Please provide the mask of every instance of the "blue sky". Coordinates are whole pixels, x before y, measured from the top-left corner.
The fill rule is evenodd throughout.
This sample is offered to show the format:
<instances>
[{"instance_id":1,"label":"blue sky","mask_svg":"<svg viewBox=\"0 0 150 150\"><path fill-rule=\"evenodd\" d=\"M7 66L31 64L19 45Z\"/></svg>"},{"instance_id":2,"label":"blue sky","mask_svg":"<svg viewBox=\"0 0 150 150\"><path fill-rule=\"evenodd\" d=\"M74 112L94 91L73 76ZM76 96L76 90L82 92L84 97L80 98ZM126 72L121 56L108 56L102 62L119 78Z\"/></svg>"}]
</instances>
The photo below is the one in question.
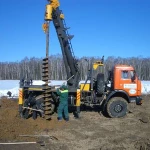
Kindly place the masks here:
<instances>
[{"instance_id":1,"label":"blue sky","mask_svg":"<svg viewBox=\"0 0 150 150\"><path fill-rule=\"evenodd\" d=\"M87 0L60 0L60 7L63 11L65 16L65 20L67 24L70 28L69 33L74 35L72 42L74 52L77 57L88 56L100 57L104 55L106 59L108 56L123 57L136 57L141 56L146 57L150 57L150 0L93 0L95 1ZM45 56L45 35L42 29L42 23L44 22L44 18L45 6L47 2L46 0L9 0L11 1L4 0L0 0L0 61L19 61L26 57L35 57L40 58ZM50 35L50 54L56 54L61 53L60 46L52 23L51 22Z\"/></svg>"}]
</instances>

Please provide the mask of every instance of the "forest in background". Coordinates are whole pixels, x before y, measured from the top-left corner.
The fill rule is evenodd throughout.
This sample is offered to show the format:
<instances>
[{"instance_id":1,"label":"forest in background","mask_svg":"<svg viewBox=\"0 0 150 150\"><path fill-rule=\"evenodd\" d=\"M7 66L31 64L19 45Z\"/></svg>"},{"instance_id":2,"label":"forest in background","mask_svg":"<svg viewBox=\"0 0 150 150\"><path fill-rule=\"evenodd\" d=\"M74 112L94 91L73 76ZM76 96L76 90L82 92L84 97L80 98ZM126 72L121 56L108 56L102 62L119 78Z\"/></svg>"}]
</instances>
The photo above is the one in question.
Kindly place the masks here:
<instances>
[{"instance_id":1,"label":"forest in background","mask_svg":"<svg viewBox=\"0 0 150 150\"><path fill-rule=\"evenodd\" d=\"M42 78L42 58L37 58L33 57L31 58L25 57L23 60L15 62L0 62L0 80L19 80L23 77L28 78L28 77L34 80L41 80ZM111 56L105 59L104 60L104 70L107 77L107 72L112 69L112 67L116 64L126 64L131 65L135 68L136 72L138 75L139 79L144 80L150 80L150 58L136 57L124 58ZM49 56L49 64L50 76L50 80L67 80L65 68L63 61L62 55L57 54L59 55L55 55ZM81 80L85 80L88 71L92 63L93 63L98 60L101 60L101 57L81 57L83 58L78 58L79 63L79 67L81 76ZM87 61L84 60L86 59Z\"/></svg>"}]
</instances>

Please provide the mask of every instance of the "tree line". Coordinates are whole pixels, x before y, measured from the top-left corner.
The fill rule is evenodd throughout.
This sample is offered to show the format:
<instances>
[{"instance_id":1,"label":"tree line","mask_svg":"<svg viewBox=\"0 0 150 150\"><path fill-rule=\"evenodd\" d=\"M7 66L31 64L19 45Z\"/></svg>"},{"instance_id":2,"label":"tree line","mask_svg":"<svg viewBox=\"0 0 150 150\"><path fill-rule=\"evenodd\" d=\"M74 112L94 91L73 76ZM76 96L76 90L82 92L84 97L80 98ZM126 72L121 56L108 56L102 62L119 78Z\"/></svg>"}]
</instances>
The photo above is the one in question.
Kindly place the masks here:
<instances>
[{"instance_id":1,"label":"tree line","mask_svg":"<svg viewBox=\"0 0 150 150\"><path fill-rule=\"evenodd\" d=\"M23 60L15 62L0 62L0 80L19 80L23 77L28 78L30 78L34 80L41 80L42 78L42 58L37 58L33 57L31 58L25 57ZM144 80L150 80L150 58L136 57L124 58L111 56L111 57L106 58L104 61L104 71L107 77L107 72L112 69L112 67L116 64L125 64L132 65L135 69L138 75L139 79ZM62 55L57 54L59 55L53 55L49 56L49 64L50 80L66 80L66 75L65 68L62 56ZM85 80L87 76L87 73L90 68L91 64L101 59L101 57L81 57L83 58L78 58L79 65L80 75L81 80Z\"/></svg>"}]
</instances>

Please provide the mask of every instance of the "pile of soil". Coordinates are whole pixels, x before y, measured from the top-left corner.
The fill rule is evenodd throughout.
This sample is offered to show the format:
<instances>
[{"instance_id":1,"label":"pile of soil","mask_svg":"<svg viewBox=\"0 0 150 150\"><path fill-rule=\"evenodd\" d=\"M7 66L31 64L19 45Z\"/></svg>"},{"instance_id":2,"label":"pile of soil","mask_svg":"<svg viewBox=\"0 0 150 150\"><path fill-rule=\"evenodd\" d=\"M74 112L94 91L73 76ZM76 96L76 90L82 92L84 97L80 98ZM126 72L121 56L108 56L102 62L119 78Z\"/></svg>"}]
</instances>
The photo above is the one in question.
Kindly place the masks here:
<instances>
[{"instance_id":1,"label":"pile of soil","mask_svg":"<svg viewBox=\"0 0 150 150\"><path fill-rule=\"evenodd\" d=\"M58 123L55 116L51 121L48 121L43 118L39 117L35 120L31 119L33 118L25 119L24 119L19 116L17 100L3 99L1 100L0 115L0 141L16 141L29 140L29 138L23 138L18 135L26 135L35 134L44 131L49 132L47 131L52 130L57 128L61 128L64 124L66 122Z\"/></svg>"}]
</instances>

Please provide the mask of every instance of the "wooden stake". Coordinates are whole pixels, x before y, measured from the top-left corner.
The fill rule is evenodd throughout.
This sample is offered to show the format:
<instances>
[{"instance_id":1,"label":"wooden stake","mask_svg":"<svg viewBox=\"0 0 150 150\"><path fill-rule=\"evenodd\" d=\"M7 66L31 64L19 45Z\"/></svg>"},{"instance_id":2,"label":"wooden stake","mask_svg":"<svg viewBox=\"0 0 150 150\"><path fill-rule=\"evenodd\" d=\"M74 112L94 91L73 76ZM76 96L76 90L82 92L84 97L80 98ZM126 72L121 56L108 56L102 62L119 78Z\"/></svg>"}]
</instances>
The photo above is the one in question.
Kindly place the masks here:
<instances>
[{"instance_id":1,"label":"wooden stake","mask_svg":"<svg viewBox=\"0 0 150 150\"><path fill-rule=\"evenodd\" d=\"M0 143L0 145L8 145L21 144L36 144L38 142L15 142L13 143Z\"/></svg>"},{"instance_id":2,"label":"wooden stake","mask_svg":"<svg viewBox=\"0 0 150 150\"><path fill-rule=\"evenodd\" d=\"M56 137L47 135L18 135L21 137L47 137L53 139L58 140Z\"/></svg>"},{"instance_id":3,"label":"wooden stake","mask_svg":"<svg viewBox=\"0 0 150 150\"><path fill-rule=\"evenodd\" d=\"M45 146L45 142L43 141L40 141L36 142L19 142L9 143L11 142L7 143L0 143L0 145L13 145L26 144L40 144L41 146Z\"/></svg>"}]
</instances>

